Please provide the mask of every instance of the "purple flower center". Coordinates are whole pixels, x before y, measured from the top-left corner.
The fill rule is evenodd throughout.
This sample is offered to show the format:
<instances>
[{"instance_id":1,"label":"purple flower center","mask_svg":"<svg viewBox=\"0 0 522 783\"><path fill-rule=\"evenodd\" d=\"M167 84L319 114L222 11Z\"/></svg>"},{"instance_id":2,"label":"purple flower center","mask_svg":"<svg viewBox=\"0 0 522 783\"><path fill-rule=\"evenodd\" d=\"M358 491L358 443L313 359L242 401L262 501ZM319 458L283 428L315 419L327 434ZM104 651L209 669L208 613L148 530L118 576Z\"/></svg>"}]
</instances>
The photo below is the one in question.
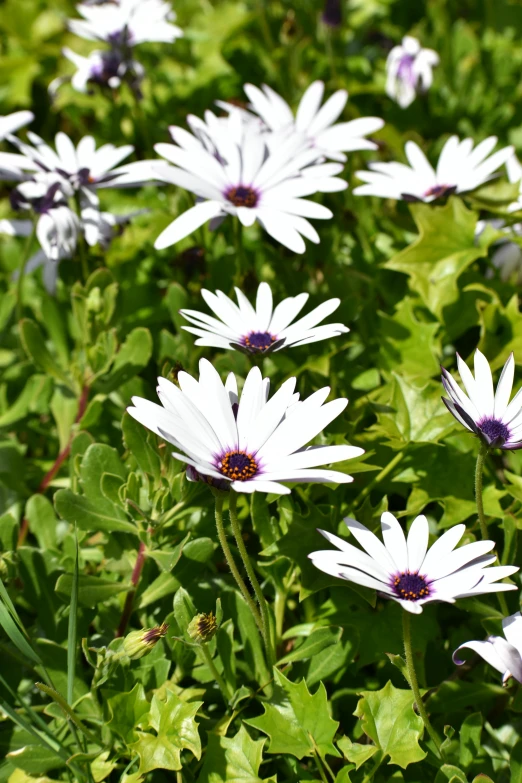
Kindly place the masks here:
<instances>
[{"instance_id":1,"label":"purple flower center","mask_svg":"<svg viewBox=\"0 0 522 783\"><path fill-rule=\"evenodd\" d=\"M252 187L240 185L238 186L229 188L224 195L231 203L238 207L247 207L251 208L257 205L259 198L258 194Z\"/></svg>"},{"instance_id":2,"label":"purple flower center","mask_svg":"<svg viewBox=\"0 0 522 783\"><path fill-rule=\"evenodd\" d=\"M397 74L398 79L409 84L413 87L415 87L416 81L416 77L413 71L414 56L408 54L404 54L399 63Z\"/></svg>"},{"instance_id":3,"label":"purple flower center","mask_svg":"<svg viewBox=\"0 0 522 783\"><path fill-rule=\"evenodd\" d=\"M263 352L269 349L275 341L276 339L273 335L268 332L252 332L244 338L244 345L253 353Z\"/></svg>"},{"instance_id":4,"label":"purple flower center","mask_svg":"<svg viewBox=\"0 0 522 783\"><path fill-rule=\"evenodd\" d=\"M242 451L234 450L226 453L218 463L218 467L222 473L224 475L233 481L246 481L253 477L258 471L258 465L254 457Z\"/></svg>"},{"instance_id":5,"label":"purple flower center","mask_svg":"<svg viewBox=\"0 0 522 783\"><path fill-rule=\"evenodd\" d=\"M484 436L490 446L494 446L501 447L510 438L510 430L504 423L494 418L486 418L477 424L481 432Z\"/></svg>"},{"instance_id":6,"label":"purple flower center","mask_svg":"<svg viewBox=\"0 0 522 783\"><path fill-rule=\"evenodd\" d=\"M430 591L429 586L424 576L407 571L396 576L393 580L392 587L398 597L403 600L415 601L430 596Z\"/></svg>"},{"instance_id":7,"label":"purple flower center","mask_svg":"<svg viewBox=\"0 0 522 783\"><path fill-rule=\"evenodd\" d=\"M433 196L436 198L440 198L451 193L455 190L454 186L444 185L436 185L427 190L424 195L426 197Z\"/></svg>"}]
</instances>

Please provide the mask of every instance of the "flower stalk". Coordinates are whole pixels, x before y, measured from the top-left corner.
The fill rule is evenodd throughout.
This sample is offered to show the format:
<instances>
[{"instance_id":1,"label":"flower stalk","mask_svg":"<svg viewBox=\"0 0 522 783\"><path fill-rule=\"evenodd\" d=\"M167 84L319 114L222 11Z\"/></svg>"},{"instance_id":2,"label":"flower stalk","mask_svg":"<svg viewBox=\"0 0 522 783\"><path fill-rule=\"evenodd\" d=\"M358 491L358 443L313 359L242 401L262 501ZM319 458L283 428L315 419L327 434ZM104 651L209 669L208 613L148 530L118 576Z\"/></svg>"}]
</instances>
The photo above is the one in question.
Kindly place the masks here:
<instances>
[{"instance_id":1,"label":"flower stalk","mask_svg":"<svg viewBox=\"0 0 522 783\"><path fill-rule=\"evenodd\" d=\"M403 636L408 682L413 693L419 714L423 721L425 727L436 748L439 755L441 758L441 740L432 725L425 707L419 687L414 664L411 637L411 614L403 609L402 616Z\"/></svg>"},{"instance_id":2,"label":"flower stalk","mask_svg":"<svg viewBox=\"0 0 522 783\"><path fill-rule=\"evenodd\" d=\"M16 313L16 321L19 323L23 316L23 306L22 299L23 285L27 263L28 261L31 248L36 232L36 221L34 221L32 230L27 239L22 256L17 284Z\"/></svg>"},{"instance_id":3,"label":"flower stalk","mask_svg":"<svg viewBox=\"0 0 522 783\"><path fill-rule=\"evenodd\" d=\"M488 450L487 444L481 440L477 458L475 472L475 495L479 522L480 526L481 534L483 540L488 540L488 531L483 502L483 475L485 460Z\"/></svg>"}]
</instances>

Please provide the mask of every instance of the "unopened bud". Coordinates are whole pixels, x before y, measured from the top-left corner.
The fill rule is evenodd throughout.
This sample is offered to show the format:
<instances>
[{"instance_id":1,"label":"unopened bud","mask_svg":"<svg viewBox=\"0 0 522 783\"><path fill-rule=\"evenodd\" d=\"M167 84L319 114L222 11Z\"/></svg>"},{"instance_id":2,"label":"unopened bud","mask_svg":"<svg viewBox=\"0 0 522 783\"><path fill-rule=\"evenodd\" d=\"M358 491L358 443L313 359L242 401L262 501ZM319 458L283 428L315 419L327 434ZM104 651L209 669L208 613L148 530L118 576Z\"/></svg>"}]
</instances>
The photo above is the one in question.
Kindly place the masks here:
<instances>
[{"instance_id":1,"label":"unopened bud","mask_svg":"<svg viewBox=\"0 0 522 783\"><path fill-rule=\"evenodd\" d=\"M128 657L134 660L138 659L149 653L154 647L159 640L165 636L169 627L165 622L160 625L149 629L143 629L139 631L133 631L126 636L123 642L123 650Z\"/></svg>"},{"instance_id":2,"label":"unopened bud","mask_svg":"<svg viewBox=\"0 0 522 783\"><path fill-rule=\"evenodd\" d=\"M201 613L195 616L191 621L187 629L187 632L194 641L201 643L207 643L213 638L218 629L218 625L214 614L211 612L207 614Z\"/></svg>"}]
</instances>

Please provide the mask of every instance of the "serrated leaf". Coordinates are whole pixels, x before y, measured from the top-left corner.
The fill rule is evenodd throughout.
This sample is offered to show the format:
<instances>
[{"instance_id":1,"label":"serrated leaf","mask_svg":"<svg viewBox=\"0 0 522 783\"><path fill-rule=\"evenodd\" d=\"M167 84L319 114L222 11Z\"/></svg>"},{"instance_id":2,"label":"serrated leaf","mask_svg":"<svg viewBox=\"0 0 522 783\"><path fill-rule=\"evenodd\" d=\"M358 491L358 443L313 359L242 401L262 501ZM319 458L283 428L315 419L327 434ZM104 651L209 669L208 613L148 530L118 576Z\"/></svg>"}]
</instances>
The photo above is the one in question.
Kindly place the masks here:
<instances>
[{"instance_id":1,"label":"serrated leaf","mask_svg":"<svg viewBox=\"0 0 522 783\"><path fill-rule=\"evenodd\" d=\"M260 783L267 779L259 777L259 769L261 764L263 747L266 741L265 739L253 740L243 724L233 738L224 737L209 733L209 743L205 755L205 761L198 778L198 783Z\"/></svg>"},{"instance_id":2,"label":"serrated leaf","mask_svg":"<svg viewBox=\"0 0 522 783\"><path fill-rule=\"evenodd\" d=\"M182 768L180 754L183 749L189 749L198 760L201 755L201 744L197 724L194 718L203 702L184 703L174 692L168 691L163 702L156 693L152 699L148 724L156 733L138 731L139 739L129 746L137 753L140 759L139 773L143 775L157 769L176 771Z\"/></svg>"},{"instance_id":3,"label":"serrated leaf","mask_svg":"<svg viewBox=\"0 0 522 783\"><path fill-rule=\"evenodd\" d=\"M146 698L144 689L142 683L136 683L131 691L119 693L107 699L107 702L111 716L107 724L110 728L120 736L125 742L129 744L137 740L136 728L143 725L150 709L150 705Z\"/></svg>"},{"instance_id":4,"label":"serrated leaf","mask_svg":"<svg viewBox=\"0 0 522 783\"><path fill-rule=\"evenodd\" d=\"M304 680L294 684L275 668L274 671L275 686L273 696L263 704L265 712L262 716L245 721L249 725L267 734L270 738L269 753L290 753L300 759L318 752L323 759L326 755L340 756L339 752L332 743L339 724L331 718L326 691L322 682L313 696L309 691Z\"/></svg>"},{"instance_id":5,"label":"serrated leaf","mask_svg":"<svg viewBox=\"0 0 522 783\"><path fill-rule=\"evenodd\" d=\"M373 757L376 753L380 752L378 747L376 745L368 744L355 743L345 736L338 741L337 744L347 760L355 764L356 770L360 768L365 762Z\"/></svg>"},{"instance_id":6,"label":"serrated leaf","mask_svg":"<svg viewBox=\"0 0 522 783\"><path fill-rule=\"evenodd\" d=\"M468 210L459 198L451 198L445 206L440 207L424 204L417 204L410 207L412 215L419 231L419 237L415 242L386 263L386 268L405 273L409 276L411 288L421 296L426 306L441 320L444 307L456 301L458 297L458 278L474 261L486 254L486 249L475 242L475 230L478 214Z\"/></svg>"},{"instance_id":7,"label":"serrated leaf","mask_svg":"<svg viewBox=\"0 0 522 783\"><path fill-rule=\"evenodd\" d=\"M467 783L467 778L464 772L454 765L448 764L443 764L437 773L435 778L434 783L451 783L457 783L458 780L461 783Z\"/></svg>"},{"instance_id":8,"label":"serrated leaf","mask_svg":"<svg viewBox=\"0 0 522 783\"><path fill-rule=\"evenodd\" d=\"M414 699L411 690L396 689L389 681L385 687L377 691L366 691L362 693L354 714L361 719L361 726L363 730L383 753L390 758L390 762L405 769L409 764L421 761L427 755L418 744L424 729L422 719L413 710Z\"/></svg>"}]
</instances>

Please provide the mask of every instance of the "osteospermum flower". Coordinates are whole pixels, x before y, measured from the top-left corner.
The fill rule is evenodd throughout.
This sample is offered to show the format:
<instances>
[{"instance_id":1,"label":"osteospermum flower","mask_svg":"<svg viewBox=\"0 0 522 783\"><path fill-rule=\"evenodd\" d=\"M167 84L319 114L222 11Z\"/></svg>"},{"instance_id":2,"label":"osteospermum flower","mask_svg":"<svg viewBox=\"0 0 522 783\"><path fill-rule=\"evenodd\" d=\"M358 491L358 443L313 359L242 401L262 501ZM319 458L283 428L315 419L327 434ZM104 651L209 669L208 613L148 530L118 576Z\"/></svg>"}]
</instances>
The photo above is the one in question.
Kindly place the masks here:
<instances>
[{"instance_id":1,"label":"osteospermum flower","mask_svg":"<svg viewBox=\"0 0 522 783\"><path fill-rule=\"evenodd\" d=\"M485 183L509 158L513 152L513 147L507 147L491 154L497 142L497 137L490 137L481 142L474 148L473 141L468 138L461 141L455 136L451 136L446 142L441 152L436 169L433 168L418 145L411 141L406 143L405 152L410 166L396 162L374 162L369 164L369 171L358 171L355 175L366 183L353 189L354 195L371 195L385 198L402 199L408 201L423 201L428 203L453 193L460 193L470 191Z\"/></svg>"},{"instance_id":2,"label":"osteospermum flower","mask_svg":"<svg viewBox=\"0 0 522 783\"><path fill-rule=\"evenodd\" d=\"M432 69L439 64L439 56L434 50L422 48L418 40L410 36L404 36L401 45L393 47L388 56L386 64L387 79L386 84L386 93L403 108L408 107L414 100L418 93L427 91L431 85L433 80Z\"/></svg>"},{"instance_id":3,"label":"osteospermum flower","mask_svg":"<svg viewBox=\"0 0 522 783\"><path fill-rule=\"evenodd\" d=\"M326 573L376 590L398 603L408 612L420 614L425 603L436 601L454 603L456 599L486 593L517 589L515 585L496 583L500 579L509 576L520 569L514 566L489 567L496 559L496 554L488 555L495 545L494 541L477 541L455 549L466 529L464 524L457 525L447 531L429 548L429 528L426 516L420 515L414 520L406 539L398 521L390 512L384 512L381 518L381 528L384 543L368 529L356 520L347 517L344 521L350 532L365 551L326 531L319 531L328 541L338 547L338 551L328 550L313 552L309 556L315 566Z\"/></svg>"},{"instance_id":4,"label":"osteospermum flower","mask_svg":"<svg viewBox=\"0 0 522 783\"><path fill-rule=\"evenodd\" d=\"M213 151L191 134L179 127L170 127L170 133L176 144L156 144L155 150L175 166L158 163L155 167L155 173L158 178L185 188L194 193L201 201L175 219L156 240L155 247L161 249L171 246L210 220L214 226L228 215L236 215L243 225L250 226L257 220L270 236L294 252L302 253L306 250L303 236L318 244L320 236L306 218L328 219L333 216L330 210L321 205L301 198L325 190L344 190L348 183L333 176L343 167L331 169L336 164L329 164L326 178L324 167L311 165L316 158L314 151L309 149L303 151L301 141L295 137L288 138L271 152L260 134L238 134L233 138L221 133L212 136Z\"/></svg>"},{"instance_id":5,"label":"osteospermum flower","mask_svg":"<svg viewBox=\"0 0 522 783\"><path fill-rule=\"evenodd\" d=\"M502 619L502 628L505 638L498 636L491 636L485 641L468 641L459 646L453 654L453 660L458 666L464 663L458 654L463 649L470 649L477 653L488 663L503 675L504 684L510 677L514 677L518 682L522 683L522 617L520 612Z\"/></svg>"},{"instance_id":6,"label":"osteospermum flower","mask_svg":"<svg viewBox=\"0 0 522 783\"><path fill-rule=\"evenodd\" d=\"M274 308L271 287L263 281L258 288L255 309L242 292L236 287L237 305L221 291L214 293L203 289L201 293L205 301L218 318L193 310L181 310L180 313L195 326L185 326L181 328L199 336L195 344L228 349L239 349L249 353L266 353L279 350L284 347L303 345L332 337L350 331L347 327L340 323L317 325L340 305L340 300L335 298L327 301L299 320L292 323L308 299L308 293L302 293L295 297L286 298Z\"/></svg>"},{"instance_id":7,"label":"osteospermum flower","mask_svg":"<svg viewBox=\"0 0 522 783\"><path fill-rule=\"evenodd\" d=\"M336 124L348 100L348 93L344 90L338 90L321 106L324 93L324 82L315 80L307 89L301 99L295 115L286 101L269 86L263 84L261 89L251 84L245 84L244 89L250 101L250 108L265 124L270 131L284 135L297 135L302 141L316 149L317 157L324 156L333 160L346 161L345 152L377 149L377 145L364 137L381 129L384 125L384 120L374 117L366 117ZM219 105L233 112L239 110L234 105L220 103Z\"/></svg>"},{"instance_id":8,"label":"osteospermum flower","mask_svg":"<svg viewBox=\"0 0 522 783\"><path fill-rule=\"evenodd\" d=\"M129 48L145 42L159 42L170 43L183 35L182 30L172 23L176 16L170 4L161 0L119 0L119 3L108 3L97 5L80 4L76 7L83 19L69 20L68 25L70 31L79 36L88 40L103 41L114 47Z\"/></svg>"},{"instance_id":9,"label":"osteospermum flower","mask_svg":"<svg viewBox=\"0 0 522 783\"><path fill-rule=\"evenodd\" d=\"M209 361L201 360L199 381L182 371L178 375L179 387L164 378L158 378L158 393L162 406L136 396L128 411L136 420L176 447L173 456L190 466L192 479L199 475L219 487L249 493L256 491L289 494L291 490L280 482L348 483L354 479L345 473L316 467L353 458L362 454L362 449L346 445L320 446L305 446L345 409L348 400L338 399L325 403L330 388L322 388L300 403L294 393L296 378L288 379L269 400L269 379L263 379L259 368L252 368L245 381L242 393L238 395L235 376L230 373L225 386Z\"/></svg>"},{"instance_id":10,"label":"osteospermum flower","mask_svg":"<svg viewBox=\"0 0 522 783\"><path fill-rule=\"evenodd\" d=\"M448 371L442 368L442 383L450 399L442 398L447 408L458 421L469 430L479 436L488 447L512 450L522 448L522 389L509 402L513 385L515 363L512 352L504 365L495 393L490 366L484 355L478 349L474 356L475 378L462 358L457 354L458 369L467 394L462 390Z\"/></svg>"},{"instance_id":11,"label":"osteospermum flower","mask_svg":"<svg viewBox=\"0 0 522 783\"><path fill-rule=\"evenodd\" d=\"M85 57L66 47L61 50L65 57L75 65L76 70L71 79L72 87L79 92L86 93L91 85L95 85L117 89L124 79L128 79L137 91L145 70L136 60L121 57L119 53L113 50L95 50ZM49 90L52 94L63 82L64 78L59 78L50 85Z\"/></svg>"}]
</instances>

